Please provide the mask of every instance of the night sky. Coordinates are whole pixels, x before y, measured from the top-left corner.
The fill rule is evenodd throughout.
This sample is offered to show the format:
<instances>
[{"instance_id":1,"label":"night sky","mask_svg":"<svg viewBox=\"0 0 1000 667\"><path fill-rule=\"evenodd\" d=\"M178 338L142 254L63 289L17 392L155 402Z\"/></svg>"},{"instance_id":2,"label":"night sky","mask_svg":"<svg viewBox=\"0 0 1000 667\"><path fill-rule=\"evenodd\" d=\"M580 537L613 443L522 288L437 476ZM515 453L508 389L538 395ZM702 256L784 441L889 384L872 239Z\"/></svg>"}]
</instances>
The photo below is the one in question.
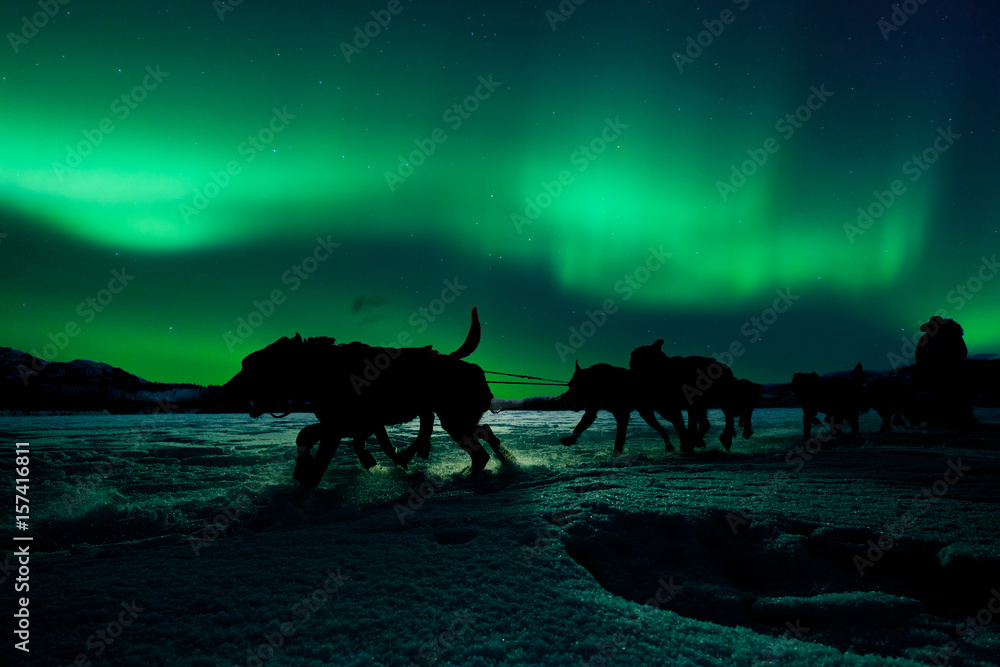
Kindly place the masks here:
<instances>
[{"instance_id":1,"label":"night sky","mask_svg":"<svg viewBox=\"0 0 1000 667\"><path fill-rule=\"evenodd\" d=\"M721 0L706 3L430 2L243 3L64 3L50 20L43 3L13 0L0 9L0 287L0 343L55 362L81 358L111 363L152 381L219 383L236 374L245 355L295 331L378 345L428 345L450 352L463 341L473 305L483 318L483 344L469 359L487 369L568 379L574 362L627 364L631 349L663 337L668 354L724 354L737 376L764 382L787 381L793 371L889 368L922 323L935 313L958 320L971 353L1000 351L1000 236L995 194L1000 181L996 36L1000 7L983 0L911 0L895 11L888 3ZM558 392L557 388L495 386L500 397Z\"/></svg>"}]
</instances>

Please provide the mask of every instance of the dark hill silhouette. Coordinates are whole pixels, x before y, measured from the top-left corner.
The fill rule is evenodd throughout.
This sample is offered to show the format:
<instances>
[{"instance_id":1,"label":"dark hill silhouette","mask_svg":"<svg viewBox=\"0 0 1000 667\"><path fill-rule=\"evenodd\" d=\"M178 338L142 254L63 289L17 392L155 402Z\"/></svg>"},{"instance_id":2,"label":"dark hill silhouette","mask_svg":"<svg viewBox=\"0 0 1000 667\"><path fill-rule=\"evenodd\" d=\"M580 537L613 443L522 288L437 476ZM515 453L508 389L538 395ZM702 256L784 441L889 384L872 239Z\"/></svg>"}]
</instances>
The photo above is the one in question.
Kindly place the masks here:
<instances>
[{"instance_id":1,"label":"dark hill silhouette","mask_svg":"<svg viewBox=\"0 0 1000 667\"><path fill-rule=\"evenodd\" d=\"M240 408L226 403L218 387L184 383L168 383L150 382L106 363L83 360L47 363L25 352L4 347L0 349L0 411L23 412L105 411L115 414L130 414L160 412L238 412Z\"/></svg>"}]
</instances>

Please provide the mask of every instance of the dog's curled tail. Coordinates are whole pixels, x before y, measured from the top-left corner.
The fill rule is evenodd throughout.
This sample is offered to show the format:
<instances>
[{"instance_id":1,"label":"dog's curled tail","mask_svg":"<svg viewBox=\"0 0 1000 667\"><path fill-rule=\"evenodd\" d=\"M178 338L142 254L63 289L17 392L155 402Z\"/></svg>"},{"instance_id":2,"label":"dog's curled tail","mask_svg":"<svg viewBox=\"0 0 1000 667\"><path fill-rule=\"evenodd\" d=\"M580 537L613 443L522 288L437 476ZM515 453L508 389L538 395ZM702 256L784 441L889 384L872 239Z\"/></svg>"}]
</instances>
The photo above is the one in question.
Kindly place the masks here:
<instances>
[{"instance_id":1,"label":"dog's curled tail","mask_svg":"<svg viewBox=\"0 0 1000 667\"><path fill-rule=\"evenodd\" d=\"M462 345L456 350L447 356L458 359L464 358L476 350L481 338L481 327L476 307L472 308L470 329L466 338Z\"/></svg>"}]
</instances>

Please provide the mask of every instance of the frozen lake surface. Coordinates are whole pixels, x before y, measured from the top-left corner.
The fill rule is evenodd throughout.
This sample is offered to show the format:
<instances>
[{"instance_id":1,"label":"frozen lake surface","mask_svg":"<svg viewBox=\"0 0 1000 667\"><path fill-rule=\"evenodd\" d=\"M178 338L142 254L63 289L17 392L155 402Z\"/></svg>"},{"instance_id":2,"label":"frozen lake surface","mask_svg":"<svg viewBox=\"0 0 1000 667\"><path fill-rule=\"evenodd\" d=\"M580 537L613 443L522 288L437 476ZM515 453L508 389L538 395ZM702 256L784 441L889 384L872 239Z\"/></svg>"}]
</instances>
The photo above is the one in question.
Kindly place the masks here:
<instances>
[{"instance_id":1,"label":"frozen lake surface","mask_svg":"<svg viewBox=\"0 0 1000 667\"><path fill-rule=\"evenodd\" d=\"M802 449L800 410L757 410L752 440L737 439L728 454L717 443L719 417L713 413L707 448L691 456L665 452L659 438L633 414L624 456L611 456L615 422L605 412L574 447L563 447L557 439L571 431L581 413L512 411L484 417L517 461L506 467L493 460L481 480L468 480L469 458L436 426L430 461L415 459L408 472L392 467L374 443L369 448L382 465L362 471L349 443L343 443L319 488L308 494L291 481L295 434L312 416L251 419L244 415L97 415L2 418L0 428L7 443L28 441L31 449L31 664L70 664L80 655L96 664L400 665L881 664L923 664L946 657L951 665L998 664L1000 607L1000 557L1000 411L977 411L985 429L977 434L916 431L877 436L877 418L863 418L861 441L834 440L811 452ZM416 423L388 431L398 448L416 438ZM8 479L14 478L11 455L2 464Z\"/></svg>"}]
</instances>

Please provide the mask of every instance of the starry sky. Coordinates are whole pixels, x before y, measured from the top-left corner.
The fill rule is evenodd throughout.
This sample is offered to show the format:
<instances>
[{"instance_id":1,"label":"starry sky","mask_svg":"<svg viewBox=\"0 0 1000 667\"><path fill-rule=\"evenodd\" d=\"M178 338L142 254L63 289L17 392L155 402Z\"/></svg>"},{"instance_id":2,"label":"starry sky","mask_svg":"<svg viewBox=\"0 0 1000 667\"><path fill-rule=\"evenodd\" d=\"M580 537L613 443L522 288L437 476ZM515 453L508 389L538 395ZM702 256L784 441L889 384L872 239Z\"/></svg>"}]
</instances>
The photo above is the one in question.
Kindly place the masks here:
<instances>
[{"instance_id":1,"label":"starry sky","mask_svg":"<svg viewBox=\"0 0 1000 667\"><path fill-rule=\"evenodd\" d=\"M51 4L13 0L0 9L0 311L0 343L52 361L97 359L155 381L222 384L239 370L241 358L286 334L324 335L378 345L429 345L448 352L463 342L473 305L483 319L483 343L469 359L487 369L568 380L575 362L627 365L631 349L662 337L668 354L719 355L740 376L763 382L787 381L794 371L887 368L913 354L906 342L933 313L957 319L972 353L1000 351L1000 237L994 192L999 181L995 36L1000 7L970 0L887 3L720 0L705 3L607 2L433 3L406 0L324 3L234 2ZM553 392L548 387L493 386L503 398Z\"/></svg>"}]
</instances>

